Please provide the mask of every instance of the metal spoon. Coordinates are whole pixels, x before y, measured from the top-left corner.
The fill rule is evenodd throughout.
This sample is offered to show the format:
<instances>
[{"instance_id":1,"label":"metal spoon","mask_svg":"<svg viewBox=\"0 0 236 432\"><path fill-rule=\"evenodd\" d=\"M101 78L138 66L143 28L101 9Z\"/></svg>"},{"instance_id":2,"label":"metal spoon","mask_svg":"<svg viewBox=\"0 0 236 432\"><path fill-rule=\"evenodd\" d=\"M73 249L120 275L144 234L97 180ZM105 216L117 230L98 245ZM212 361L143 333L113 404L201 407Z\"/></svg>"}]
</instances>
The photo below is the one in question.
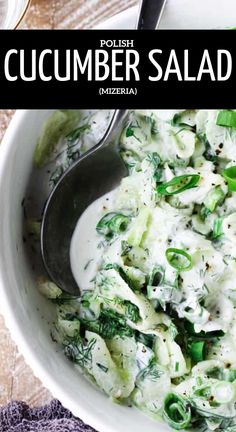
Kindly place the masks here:
<instances>
[{"instance_id":1,"label":"metal spoon","mask_svg":"<svg viewBox=\"0 0 236 432\"><path fill-rule=\"evenodd\" d=\"M119 184L122 178L128 174L127 169L119 154L119 140L128 110L116 110L109 126L102 140L94 147L75 162L65 173L58 182L48 198L44 212L41 231L41 249L43 261L46 269L51 279L63 290L74 295L79 295L79 288L73 277L70 264L70 246L71 240L75 227L80 216L89 205L99 197L112 190ZM159 22L166 2L166 0L142 0L141 3L137 27L139 29L154 29Z\"/></svg>"}]
</instances>

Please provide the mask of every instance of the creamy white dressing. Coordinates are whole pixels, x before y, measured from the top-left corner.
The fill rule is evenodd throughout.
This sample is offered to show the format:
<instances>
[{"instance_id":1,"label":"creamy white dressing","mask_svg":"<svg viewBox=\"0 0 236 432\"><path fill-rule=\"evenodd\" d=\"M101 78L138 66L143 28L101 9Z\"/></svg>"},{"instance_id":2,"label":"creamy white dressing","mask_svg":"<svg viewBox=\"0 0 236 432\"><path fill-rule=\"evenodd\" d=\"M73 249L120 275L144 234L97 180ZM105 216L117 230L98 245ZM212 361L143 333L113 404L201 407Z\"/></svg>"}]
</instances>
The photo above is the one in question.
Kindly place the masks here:
<instances>
[{"instance_id":1,"label":"creamy white dressing","mask_svg":"<svg viewBox=\"0 0 236 432\"><path fill-rule=\"evenodd\" d=\"M101 236L97 235L96 226L99 219L112 208L113 199L115 191L111 191L98 199L90 205L82 214L78 221L72 237L70 249L70 262L73 275L81 291L81 292L94 289L94 279L101 263L102 249L103 249Z\"/></svg>"}]
</instances>

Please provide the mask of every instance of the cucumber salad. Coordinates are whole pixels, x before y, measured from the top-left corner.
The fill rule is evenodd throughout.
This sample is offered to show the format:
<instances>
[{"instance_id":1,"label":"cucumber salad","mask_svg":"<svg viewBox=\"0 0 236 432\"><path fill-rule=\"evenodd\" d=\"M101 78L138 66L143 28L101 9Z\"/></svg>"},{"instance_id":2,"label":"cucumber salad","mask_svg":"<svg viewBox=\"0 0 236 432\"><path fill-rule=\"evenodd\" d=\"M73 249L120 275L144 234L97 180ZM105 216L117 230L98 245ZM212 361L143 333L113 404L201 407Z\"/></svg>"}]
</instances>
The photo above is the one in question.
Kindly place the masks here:
<instances>
[{"instance_id":1,"label":"cucumber salad","mask_svg":"<svg viewBox=\"0 0 236 432\"><path fill-rule=\"evenodd\" d=\"M57 317L55 327L55 334L67 357L96 385L117 403L135 407L155 420L163 420L174 430L183 430L236 432L236 110L179 110L173 111L158 110L154 111L131 111L120 139L120 153L130 172L116 189L91 205L79 219L71 244L71 267L82 293L79 299L64 293L52 282L40 278L39 289L55 303ZM57 159L56 169L50 179L54 184L68 165L92 144L92 135L98 137L102 122L95 119L103 114L109 120L110 113L94 113L83 118L78 113L70 111L57 111L48 119L35 151L35 163L41 167L54 157L56 149L61 146L66 157Z\"/></svg>"}]
</instances>

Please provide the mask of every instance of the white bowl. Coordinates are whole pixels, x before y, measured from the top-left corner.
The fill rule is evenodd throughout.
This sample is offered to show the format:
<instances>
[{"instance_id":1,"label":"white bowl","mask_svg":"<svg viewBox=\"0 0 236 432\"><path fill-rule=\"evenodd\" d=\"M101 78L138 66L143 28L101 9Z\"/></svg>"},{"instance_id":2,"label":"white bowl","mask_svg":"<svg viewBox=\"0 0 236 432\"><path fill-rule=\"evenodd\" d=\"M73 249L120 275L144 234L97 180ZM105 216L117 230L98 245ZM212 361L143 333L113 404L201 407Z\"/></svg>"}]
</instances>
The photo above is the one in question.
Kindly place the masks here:
<instances>
[{"instance_id":1,"label":"white bowl","mask_svg":"<svg viewBox=\"0 0 236 432\"><path fill-rule=\"evenodd\" d=\"M32 157L37 137L44 121L49 115L50 111L20 111L16 113L9 127L0 147L0 199L1 205L0 234L0 298L1 308L13 337L35 374L52 393L66 407L100 432L123 432L129 430L139 432L146 430L153 432L160 430L164 432L169 429L164 425L159 426L140 412L132 409L113 404L107 397L89 383L62 354L55 343L51 340L49 327L52 316L52 306L37 291L33 272L26 254L22 237L23 215L21 203L25 193L32 169ZM169 0L162 22L162 28L201 28L232 27L236 25L236 11L235 0L225 0L222 7L222 0L208 0L196 2L195 0ZM103 23L102 28L129 28L134 26L136 9L133 8ZM204 8L199 5L204 3Z\"/></svg>"},{"instance_id":2,"label":"white bowl","mask_svg":"<svg viewBox=\"0 0 236 432\"><path fill-rule=\"evenodd\" d=\"M23 19L30 4L30 0L0 0L0 28L7 29L13 29L17 27Z\"/></svg>"}]
</instances>

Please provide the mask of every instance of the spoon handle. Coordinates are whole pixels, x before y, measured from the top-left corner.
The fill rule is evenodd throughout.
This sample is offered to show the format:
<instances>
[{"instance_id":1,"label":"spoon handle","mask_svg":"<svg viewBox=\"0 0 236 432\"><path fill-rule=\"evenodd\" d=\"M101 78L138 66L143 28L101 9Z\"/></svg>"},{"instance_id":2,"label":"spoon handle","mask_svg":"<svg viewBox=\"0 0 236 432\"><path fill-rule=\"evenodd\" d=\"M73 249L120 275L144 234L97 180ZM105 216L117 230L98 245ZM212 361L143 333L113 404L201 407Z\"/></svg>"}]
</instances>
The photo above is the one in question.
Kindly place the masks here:
<instances>
[{"instance_id":1,"label":"spoon handle","mask_svg":"<svg viewBox=\"0 0 236 432\"><path fill-rule=\"evenodd\" d=\"M139 30L151 29L149 30L155 29L159 25L164 8L167 0L141 0L140 4L140 8L138 16L137 24L136 28ZM125 117L127 113L127 110L115 110L115 111L109 126L103 139L104 140L118 127L121 122Z\"/></svg>"},{"instance_id":2,"label":"spoon handle","mask_svg":"<svg viewBox=\"0 0 236 432\"><path fill-rule=\"evenodd\" d=\"M164 8L167 0L141 0L140 5L140 9L137 23L136 28L139 30L153 30L159 25Z\"/></svg>"}]
</instances>

